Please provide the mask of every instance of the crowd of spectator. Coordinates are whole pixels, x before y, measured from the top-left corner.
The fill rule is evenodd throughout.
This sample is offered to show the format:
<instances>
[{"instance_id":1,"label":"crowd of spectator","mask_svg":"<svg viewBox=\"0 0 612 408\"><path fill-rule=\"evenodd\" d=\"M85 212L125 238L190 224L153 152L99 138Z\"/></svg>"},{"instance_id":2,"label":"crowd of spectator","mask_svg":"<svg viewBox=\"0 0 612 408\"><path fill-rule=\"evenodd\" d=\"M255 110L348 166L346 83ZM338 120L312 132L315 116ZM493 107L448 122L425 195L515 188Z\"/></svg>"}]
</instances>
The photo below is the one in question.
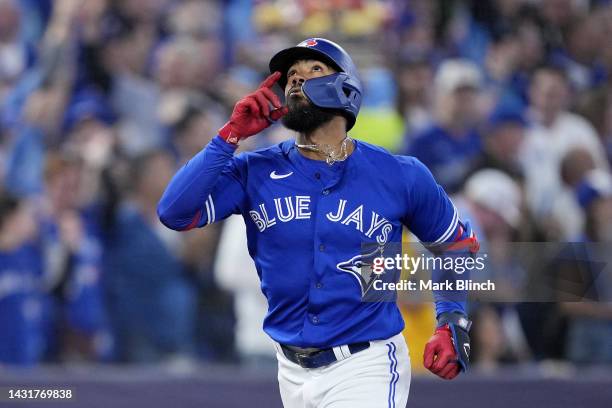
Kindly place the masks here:
<instances>
[{"instance_id":1,"label":"crowd of spectator","mask_svg":"<svg viewBox=\"0 0 612 408\"><path fill-rule=\"evenodd\" d=\"M0 364L31 365L54 362L153 362L185 357L197 361L268 362L274 350L266 345L260 322L266 308L243 242L244 227L234 219L199 230L179 234L162 226L156 216L156 204L175 170L206 145L228 117L234 103L267 76L267 64L273 53L308 37L323 36L342 44L356 60L365 86L364 104L351 136L422 160L471 221L489 251L503 259L511 242L612 242L612 0L0 0ZM576 363L612 363L612 307L609 303L579 302L518 303L507 300L503 303L473 304L475 362L486 369L505 362L560 360ZM280 125L242 143L241 150L266 146L294 136ZM512 260L500 259L502 273L514 274ZM406 317L418 314L418 306L406 304Z\"/></svg>"}]
</instances>

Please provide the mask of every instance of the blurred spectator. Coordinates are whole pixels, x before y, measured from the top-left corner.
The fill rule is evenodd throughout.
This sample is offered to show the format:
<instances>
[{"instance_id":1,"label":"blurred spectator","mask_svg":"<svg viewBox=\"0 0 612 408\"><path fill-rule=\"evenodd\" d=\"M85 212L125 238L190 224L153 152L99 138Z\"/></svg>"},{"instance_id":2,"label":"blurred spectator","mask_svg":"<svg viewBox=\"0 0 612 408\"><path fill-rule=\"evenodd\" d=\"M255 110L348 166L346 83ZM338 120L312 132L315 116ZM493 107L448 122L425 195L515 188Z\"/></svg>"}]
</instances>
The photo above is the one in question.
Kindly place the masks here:
<instances>
[{"instance_id":1,"label":"blurred spectator","mask_svg":"<svg viewBox=\"0 0 612 408\"><path fill-rule=\"evenodd\" d=\"M138 28L135 23L110 14L108 18L108 27L97 55L92 55L91 62L99 61L99 66L103 67L100 77L104 78L108 77L108 98L110 105L116 112L118 117L117 130L119 142L123 149L131 154L136 154L164 144L163 133L157 115L157 107L159 96L159 88L153 79L149 77L150 64L153 57L152 48L157 44L158 38L156 32L146 31L142 36L138 32ZM135 53L135 47L140 51ZM146 100L150 103L141 103Z\"/></svg>"},{"instance_id":2,"label":"blurred spectator","mask_svg":"<svg viewBox=\"0 0 612 408\"><path fill-rule=\"evenodd\" d=\"M602 26L597 15L588 15L571 21L565 34L565 41L566 47L557 51L553 57L558 63L565 67L567 74L568 80L574 90L580 92L590 89L602 82L605 77L605 71L599 59L599 51L605 41L602 35Z\"/></svg>"},{"instance_id":3,"label":"blurred spectator","mask_svg":"<svg viewBox=\"0 0 612 408\"><path fill-rule=\"evenodd\" d=\"M529 81L534 71L545 62L548 57L546 48L546 44L541 29L541 20L539 15L534 7L526 7L511 31L515 34L520 52L520 54L515 61L516 69L510 77L511 81L510 85L514 90L506 90L511 96L510 101L514 101L514 95L518 96L524 108L528 103L529 96L528 95Z\"/></svg>"},{"instance_id":4,"label":"blurred spectator","mask_svg":"<svg viewBox=\"0 0 612 408\"><path fill-rule=\"evenodd\" d=\"M187 231L181 252L183 261L190 278L197 287L197 294L198 300L195 338L197 357L205 361L228 362L236 362L235 338L236 320L234 313L234 300L231 291L225 290L216 281L214 269L219 238L222 225L214 225L202 230Z\"/></svg>"},{"instance_id":5,"label":"blurred spectator","mask_svg":"<svg viewBox=\"0 0 612 408\"><path fill-rule=\"evenodd\" d=\"M612 3L605 1L599 2L599 7L595 7L594 13L599 18L593 22L600 26L602 31L601 34L603 41L612 38ZM598 57L605 71L606 79L609 84L612 73L612 50L608 46L603 46L599 49L599 53Z\"/></svg>"},{"instance_id":6,"label":"blurred spectator","mask_svg":"<svg viewBox=\"0 0 612 408\"><path fill-rule=\"evenodd\" d=\"M8 156L5 182L8 190L20 195L41 193L42 187L44 152L47 147L56 147L63 142L62 126L66 106L70 98L75 77L75 54L71 35L78 10L79 2L58 0L53 10L49 24L40 44L38 64L26 72L8 95L5 103L2 107L3 123L8 129Z\"/></svg>"},{"instance_id":7,"label":"blurred spectator","mask_svg":"<svg viewBox=\"0 0 612 408\"><path fill-rule=\"evenodd\" d=\"M519 230L523 222L523 196L521 188L511 177L499 170L486 168L475 173L469 177L461 193L454 198L455 204L462 215L473 223L474 230L479 238L483 252L487 254L487 269L474 278L485 280L489 277L496 282L497 287L494 295L498 301L509 300L517 297L516 291L521 283L521 273L515 268L519 267L512 258L511 243L517 239Z\"/></svg>"},{"instance_id":8,"label":"blurred spectator","mask_svg":"<svg viewBox=\"0 0 612 408\"><path fill-rule=\"evenodd\" d=\"M497 241L506 242L512 242L514 238L514 232L521 224L522 200L522 192L519 185L506 174L499 170L493 169L484 169L477 172L466 181L463 196L467 201L468 208L466 212L471 214L481 232L485 245L490 245Z\"/></svg>"},{"instance_id":9,"label":"blurred spectator","mask_svg":"<svg viewBox=\"0 0 612 408\"><path fill-rule=\"evenodd\" d=\"M527 126L527 122L523 115L519 112L499 109L490 116L488 122L484 127L483 138L483 153L475 165L475 170L479 170L485 168L491 168L500 170L510 176L516 181L523 183L523 173L520 162L520 149L525 138L525 134Z\"/></svg>"},{"instance_id":10,"label":"blurred spectator","mask_svg":"<svg viewBox=\"0 0 612 408\"><path fill-rule=\"evenodd\" d=\"M361 70L361 78L364 88L364 95L358 119L355 126L351 131L351 135L366 142L376 144L392 151L397 151L402 144L404 127L402 118L398 113L395 107L396 95L396 87L392 72L385 67L371 67Z\"/></svg>"},{"instance_id":11,"label":"blurred spectator","mask_svg":"<svg viewBox=\"0 0 612 408\"><path fill-rule=\"evenodd\" d=\"M169 110L173 109L177 102L186 101L198 98L198 92L209 91L220 66L220 53L218 41L212 38L199 39L183 36L168 39L158 47L153 55L152 79L131 75L125 72L118 74L113 91L112 100L122 118L119 128L120 141L125 150L134 154L153 148L166 147L169 141L164 139L163 125ZM150 100L150 104L140 104L140 100Z\"/></svg>"},{"instance_id":12,"label":"blurred spectator","mask_svg":"<svg viewBox=\"0 0 612 408\"><path fill-rule=\"evenodd\" d=\"M19 9L17 0L0 0L0 101L4 100L6 94L17 81L22 73L33 63L34 55L34 51L31 44L25 42L21 35L21 13Z\"/></svg>"},{"instance_id":13,"label":"blurred spectator","mask_svg":"<svg viewBox=\"0 0 612 408\"><path fill-rule=\"evenodd\" d=\"M589 5L589 0L541 0L540 5L540 10L542 29L546 43L548 44L550 50L557 50L564 47L564 34L570 27L572 22L586 15Z\"/></svg>"},{"instance_id":14,"label":"blurred spectator","mask_svg":"<svg viewBox=\"0 0 612 408\"><path fill-rule=\"evenodd\" d=\"M456 192L461 186L466 176L474 166L482 150L480 135L476 129L480 116L479 105L479 91L482 84L481 74L475 65L465 60L450 60L443 63L439 68L434 80L435 104L435 119L434 123L414 137L408 146L405 153L418 158L429 168L438 182L449 192Z\"/></svg>"},{"instance_id":15,"label":"blurred spectator","mask_svg":"<svg viewBox=\"0 0 612 408\"><path fill-rule=\"evenodd\" d=\"M527 202L532 213L541 220L550 220L560 226L561 239L571 239L576 237L579 226L567 221L580 217L571 205L564 205L563 202L572 202L571 192L562 186L560 165L562 159L569 150L580 147L588 151L597 167L607 171L609 167L600 142L592 126L581 117L567 111L570 95L565 72L553 66L546 66L538 69L534 74L530 90L530 105L529 117L532 123L522 148L521 157L526 178Z\"/></svg>"},{"instance_id":16,"label":"blurred spectator","mask_svg":"<svg viewBox=\"0 0 612 408\"><path fill-rule=\"evenodd\" d=\"M92 206L101 199L102 180L101 175L108 168L112 166L117 140L114 126L115 116L103 97L96 92L91 92L84 90L75 95L67 108L64 125L65 131L63 146L69 152L82 160L80 175L81 181L79 195L80 204L86 208ZM98 213L92 217L99 217Z\"/></svg>"},{"instance_id":17,"label":"blurred spectator","mask_svg":"<svg viewBox=\"0 0 612 408\"><path fill-rule=\"evenodd\" d=\"M470 308L474 321L473 333L475 346L474 361L477 367L482 370L492 370L502 361L515 361L525 359L529 353L517 312L513 305L504 303L519 299L520 290L524 284L525 273L514 255L513 243L518 236L518 230L522 223L522 208L523 200L521 188L511 177L499 170L485 168L472 175L466 182L462 194L453 200L462 216L471 221L481 244L481 252L486 255L486 268L470 278L480 281L492 280L496 285L496 289L488 300L486 295L479 296L481 301L490 300L492 304L475 302Z\"/></svg>"},{"instance_id":18,"label":"blurred spectator","mask_svg":"<svg viewBox=\"0 0 612 408\"><path fill-rule=\"evenodd\" d=\"M56 147L64 141L62 130L68 91L63 84L53 84L45 85L31 93L24 102L22 117L16 123L7 133L9 137L5 184L7 189L18 195L30 195L40 193L42 189L44 158L45 150L49 147Z\"/></svg>"},{"instance_id":19,"label":"blurred spectator","mask_svg":"<svg viewBox=\"0 0 612 408\"><path fill-rule=\"evenodd\" d=\"M276 365L275 349L270 339L262 330L264 318L267 312L267 302L261 291L258 275L253 262L248 252L245 226L242 217L233 216L225 221L216 257L215 270L215 277L220 287L234 294L234 305L236 313L236 347L243 364L252 365L265 365L272 366Z\"/></svg>"},{"instance_id":20,"label":"blurred spectator","mask_svg":"<svg viewBox=\"0 0 612 408\"><path fill-rule=\"evenodd\" d=\"M486 0L484 1L456 2L456 9L454 15L454 29L451 33L458 49L459 54L481 65L486 65L487 49L492 47L491 41L497 42L494 37L499 37L501 33L506 32L519 23L521 12L525 9L527 1L523 0Z\"/></svg>"},{"instance_id":21,"label":"blurred spectator","mask_svg":"<svg viewBox=\"0 0 612 408\"><path fill-rule=\"evenodd\" d=\"M561 179L566 186L573 190L577 187L579 183L583 180L587 173L595 169L595 164L592 156L586 149L580 148L574 148L567 152L567 153L562 159L560 166L560 171Z\"/></svg>"},{"instance_id":22,"label":"blurred spectator","mask_svg":"<svg viewBox=\"0 0 612 408\"><path fill-rule=\"evenodd\" d=\"M173 2L173 9L168 18L169 31L174 35L179 36L191 37L197 39L204 39L219 34L221 22L221 8L216 2L210 1L187 0L180 2ZM242 20L241 23L246 23Z\"/></svg>"},{"instance_id":23,"label":"blurred spectator","mask_svg":"<svg viewBox=\"0 0 612 408\"><path fill-rule=\"evenodd\" d=\"M174 100L167 100L167 104L163 113L164 121L172 128L172 144L178 156L178 161L181 165L185 163L189 160L211 141L214 136L223 123L221 117L218 107L210 101L200 100L191 100L186 97L177 96Z\"/></svg>"},{"instance_id":24,"label":"blurred spectator","mask_svg":"<svg viewBox=\"0 0 612 408\"><path fill-rule=\"evenodd\" d=\"M609 337L612 326L612 310L606 301L611 295L612 283L607 268L609 257L609 251L606 245L597 245L593 242L608 242L607 231L611 230L612 179L608 172L597 169L586 172L580 182L572 189L577 203L586 211L586 233L578 238L576 243L563 243L556 245L548 245L553 251L542 251L533 267L534 277L548 281L537 290L550 290L556 303L551 302L542 304L526 303L520 305L521 316L534 356L538 359L552 358L557 359L565 358L580 364L608 364L610 360L610 343L605 340Z\"/></svg>"},{"instance_id":25,"label":"blurred spectator","mask_svg":"<svg viewBox=\"0 0 612 408\"><path fill-rule=\"evenodd\" d=\"M517 33L513 30L508 29L506 32L500 32L494 36L487 50L484 63L485 83L485 109L487 113L492 112L494 108L512 111L520 111L524 109L526 102L522 97L521 92L521 81L519 69L519 65L520 57L522 52L520 39Z\"/></svg>"},{"instance_id":26,"label":"blurred spectator","mask_svg":"<svg viewBox=\"0 0 612 408\"><path fill-rule=\"evenodd\" d=\"M61 359L85 359L94 360L108 357L110 350L110 336L101 283L102 249L100 222L100 211L89 201L83 184L86 180L82 162L74 156L52 153L47 156L45 176L45 198L39 216L41 244L44 252L46 285L55 303L54 324L57 330L51 334L50 341Z\"/></svg>"},{"instance_id":27,"label":"blurred spectator","mask_svg":"<svg viewBox=\"0 0 612 408\"><path fill-rule=\"evenodd\" d=\"M588 241L601 242L612 242L612 176L608 173L598 170L588 171L575 189L578 202L586 210L586 220L585 239Z\"/></svg>"},{"instance_id":28,"label":"blurred spectator","mask_svg":"<svg viewBox=\"0 0 612 408\"><path fill-rule=\"evenodd\" d=\"M125 0L114 3L120 13L137 22L138 25L145 27L149 26L154 27L158 22L164 11L172 1L168 0Z\"/></svg>"},{"instance_id":29,"label":"blurred spectator","mask_svg":"<svg viewBox=\"0 0 612 408\"><path fill-rule=\"evenodd\" d=\"M196 315L195 290L185 275L185 269L179 257L181 241L177 233L161 226L156 215L156 205L174 170L173 162L168 154L162 151L153 151L137 158L132 163L130 196L120 207L108 239L105 257L105 282L108 294L108 304L117 347L117 358L121 361L144 362L193 353Z\"/></svg>"},{"instance_id":30,"label":"blurred spectator","mask_svg":"<svg viewBox=\"0 0 612 408\"><path fill-rule=\"evenodd\" d=\"M396 80L398 88L397 101L397 110L404 120L405 124L405 132L408 137L417 134L428 126L432 120L431 114L432 102L432 93L430 87L433 77L433 71L431 67L431 61L424 55L413 55L411 56L401 57L397 63L396 74Z\"/></svg>"},{"instance_id":31,"label":"blurred spectator","mask_svg":"<svg viewBox=\"0 0 612 408\"><path fill-rule=\"evenodd\" d=\"M0 191L0 333L0 364L32 365L41 361L45 353L44 302L42 279L43 264L40 252L34 241L36 230L32 208L23 200Z\"/></svg>"},{"instance_id":32,"label":"blurred spectator","mask_svg":"<svg viewBox=\"0 0 612 408\"><path fill-rule=\"evenodd\" d=\"M581 265L583 273L587 273L589 278L578 281L571 279L574 292L577 282L589 287L584 287L582 293L596 296L595 302L579 298L572 302L563 303L562 308L569 318L566 351L569 360L579 364L612 364L612 347L608 340L612 334L612 305L601 300L610 299L612 279L606 271L600 271L601 267L596 262L587 262ZM586 227L584 241L589 242L600 242L609 244L612 240L612 177L607 173L598 170L594 170L586 174L575 190L578 202L586 211Z\"/></svg>"},{"instance_id":33,"label":"blurred spectator","mask_svg":"<svg viewBox=\"0 0 612 408\"><path fill-rule=\"evenodd\" d=\"M577 112L583 116L592 123L601 139L605 149L605 153L609 164L612 164L612 88L608 86L597 88L582 95L577 102Z\"/></svg>"},{"instance_id":34,"label":"blurred spectator","mask_svg":"<svg viewBox=\"0 0 612 408\"><path fill-rule=\"evenodd\" d=\"M432 21L434 10L423 10L423 14L419 16L404 16L405 20L400 19L398 22L399 28L397 36L399 37L398 40L397 50L400 59L409 59L419 56L426 56L430 55L435 58L439 52L436 48L436 36L434 22Z\"/></svg>"},{"instance_id":35,"label":"blurred spectator","mask_svg":"<svg viewBox=\"0 0 612 408\"><path fill-rule=\"evenodd\" d=\"M185 91L194 89L208 90L214 77L218 71L220 63L219 45L217 40L211 38L197 41L188 37L176 37L161 45L156 54L155 77L161 88L166 91L173 90Z\"/></svg>"}]
</instances>

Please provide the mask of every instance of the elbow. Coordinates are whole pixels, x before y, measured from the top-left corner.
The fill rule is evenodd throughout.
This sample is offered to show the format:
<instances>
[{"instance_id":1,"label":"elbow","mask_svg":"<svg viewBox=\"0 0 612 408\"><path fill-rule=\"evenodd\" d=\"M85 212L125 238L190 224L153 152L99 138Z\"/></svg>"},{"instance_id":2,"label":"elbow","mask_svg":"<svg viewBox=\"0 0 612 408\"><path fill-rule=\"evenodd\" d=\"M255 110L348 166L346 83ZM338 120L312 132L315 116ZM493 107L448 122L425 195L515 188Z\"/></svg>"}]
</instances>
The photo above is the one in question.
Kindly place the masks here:
<instances>
[{"instance_id":1,"label":"elbow","mask_svg":"<svg viewBox=\"0 0 612 408\"><path fill-rule=\"evenodd\" d=\"M180 229L176 223L175 222L175 218L170 215L170 213L167 208L164 208L164 207L161 202L159 202L157 208L157 214L158 218L162 224L168 228L175 230L179 230Z\"/></svg>"},{"instance_id":2,"label":"elbow","mask_svg":"<svg viewBox=\"0 0 612 408\"><path fill-rule=\"evenodd\" d=\"M180 231L186 231L190 230L194 228L199 224L201 216L201 211L199 211L194 215L188 218L181 217L174 214L160 202L157 207L157 215L161 223L168 228L173 230Z\"/></svg>"}]
</instances>

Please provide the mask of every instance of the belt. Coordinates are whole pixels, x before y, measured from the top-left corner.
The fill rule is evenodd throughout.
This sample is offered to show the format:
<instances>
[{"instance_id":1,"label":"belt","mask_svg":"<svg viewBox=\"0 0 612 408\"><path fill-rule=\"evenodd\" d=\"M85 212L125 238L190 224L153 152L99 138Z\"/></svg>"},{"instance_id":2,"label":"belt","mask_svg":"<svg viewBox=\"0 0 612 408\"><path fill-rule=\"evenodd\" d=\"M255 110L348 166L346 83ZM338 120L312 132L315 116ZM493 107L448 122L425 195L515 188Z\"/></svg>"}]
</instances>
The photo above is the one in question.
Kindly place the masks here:
<instances>
[{"instance_id":1,"label":"belt","mask_svg":"<svg viewBox=\"0 0 612 408\"><path fill-rule=\"evenodd\" d=\"M325 366L337 361L347 358L351 355L364 350L370 347L370 342L361 342L347 345L323 349L311 352L304 352L296 351L280 343L280 347L286 357L294 363L299 365L304 368L317 368Z\"/></svg>"}]
</instances>

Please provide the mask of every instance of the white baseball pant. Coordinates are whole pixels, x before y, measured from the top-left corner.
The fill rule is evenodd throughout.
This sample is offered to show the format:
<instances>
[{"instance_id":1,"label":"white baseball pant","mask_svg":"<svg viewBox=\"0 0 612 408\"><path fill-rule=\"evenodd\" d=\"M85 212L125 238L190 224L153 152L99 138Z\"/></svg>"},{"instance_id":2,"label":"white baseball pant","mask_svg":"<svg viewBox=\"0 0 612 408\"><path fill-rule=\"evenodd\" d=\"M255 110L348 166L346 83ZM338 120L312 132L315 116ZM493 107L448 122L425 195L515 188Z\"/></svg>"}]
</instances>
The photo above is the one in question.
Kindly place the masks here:
<instances>
[{"instance_id":1,"label":"white baseball pant","mask_svg":"<svg viewBox=\"0 0 612 408\"><path fill-rule=\"evenodd\" d=\"M287 359L277 343L275 345L277 350L279 387L284 408L405 408L408 399L411 377L409 351L404 338L401 333L386 340L372 341L369 348L326 366L314 369L303 368ZM346 356L347 346L342 348Z\"/></svg>"}]
</instances>

